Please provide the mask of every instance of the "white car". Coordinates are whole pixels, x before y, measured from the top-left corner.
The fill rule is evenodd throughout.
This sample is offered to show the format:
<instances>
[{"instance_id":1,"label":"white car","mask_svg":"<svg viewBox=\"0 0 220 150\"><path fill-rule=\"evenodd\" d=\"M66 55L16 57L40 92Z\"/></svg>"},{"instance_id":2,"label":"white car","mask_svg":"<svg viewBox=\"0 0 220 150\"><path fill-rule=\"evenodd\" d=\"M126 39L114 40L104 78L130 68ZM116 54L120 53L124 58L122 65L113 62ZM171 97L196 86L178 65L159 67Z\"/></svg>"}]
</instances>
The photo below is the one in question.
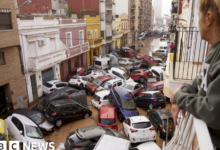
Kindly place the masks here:
<instances>
[{"instance_id":1,"label":"white car","mask_svg":"<svg viewBox=\"0 0 220 150\"><path fill-rule=\"evenodd\" d=\"M108 71L109 76L110 76L114 79L118 78L127 81L125 82L130 81L132 81L130 82L135 81L130 77L129 77L127 73L126 73L122 70L117 68L113 68L112 66L111 70Z\"/></svg>"},{"instance_id":2,"label":"white car","mask_svg":"<svg viewBox=\"0 0 220 150\"><path fill-rule=\"evenodd\" d=\"M111 79L113 80L109 80L107 81L97 88L97 92L102 90L106 90L110 88L108 87L122 86L126 85L125 84L125 81L121 79Z\"/></svg>"},{"instance_id":3,"label":"white car","mask_svg":"<svg viewBox=\"0 0 220 150\"><path fill-rule=\"evenodd\" d=\"M153 73L153 77L159 76L160 78L160 80L164 80L165 78L165 67L161 66L152 66L149 70Z\"/></svg>"},{"instance_id":4,"label":"white car","mask_svg":"<svg viewBox=\"0 0 220 150\"><path fill-rule=\"evenodd\" d=\"M154 127L153 126L147 117L143 116L133 116L135 117L130 117L126 119L123 123L123 127L125 135L127 136L131 143L136 143L148 141L154 141L156 140L156 136Z\"/></svg>"},{"instance_id":5,"label":"white car","mask_svg":"<svg viewBox=\"0 0 220 150\"><path fill-rule=\"evenodd\" d=\"M85 88L85 86L89 81L90 83L90 78L82 76L74 76L70 79L69 84L70 86L77 87L81 90L84 88Z\"/></svg>"},{"instance_id":6,"label":"white car","mask_svg":"<svg viewBox=\"0 0 220 150\"><path fill-rule=\"evenodd\" d=\"M13 138L13 140L27 143L29 142L33 142L42 143L46 144L46 143L40 130L36 124L33 121L26 117L22 115L16 114L12 114L12 115L7 117L5 120L6 123L8 127L9 135L11 135ZM38 149L39 149L39 147L35 148Z\"/></svg>"},{"instance_id":7,"label":"white car","mask_svg":"<svg viewBox=\"0 0 220 150\"><path fill-rule=\"evenodd\" d=\"M93 58L94 60L97 59L105 58L105 56L101 55L94 55Z\"/></svg>"},{"instance_id":8,"label":"white car","mask_svg":"<svg viewBox=\"0 0 220 150\"><path fill-rule=\"evenodd\" d=\"M137 96L137 95L144 87L144 86L136 82L126 82L126 83L123 87L127 90L132 97Z\"/></svg>"},{"instance_id":9,"label":"white car","mask_svg":"<svg viewBox=\"0 0 220 150\"><path fill-rule=\"evenodd\" d=\"M53 92L54 90L61 89L67 86L68 84L68 82L63 82L59 80L52 80L47 82L46 82L44 86L43 85L43 90L44 94L49 94Z\"/></svg>"},{"instance_id":10,"label":"white car","mask_svg":"<svg viewBox=\"0 0 220 150\"><path fill-rule=\"evenodd\" d=\"M128 58L120 58L119 60L119 64L122 65L132 65L134 63L133 60L132 60Z\"/></svg>"},{"instance_id":11,"label":"white car","mask_svg":"<svg viewBox=\"0 0 220 150\"><path fill-rule=\"evenodd\" d=\"M93 107L97 108L98 109L102 106L112 106L112 104L110 102L108 96L109 98L110 91L108 90L105 90L95 93L94 97L93 95L92 103Z\"/></svg>"},{"instance_id":12,"label":"white car","mask_svg":"<svg viewBox=\"0 0 220 150\"><path fill-rule=\"evenodd\" d=\"M139 145L138 146L133 148L132 150L161 150L161 148L154 142L145 142L147 143L143 143Z\"/></svg>"},{"instance_id":13,"label":"white car","mask_svg":"<svg viewBox=\"0 0 220 150\"><path fill-rule=\"evenodd\" d=\"M154 60L160 64L160 66L166 67L166 63L164 62L163 61L161 58L154 58Z\"/></svg>"},{"instance_id":14,"label":"white car","mask_svg":"<svg viewBox=\"0 0 220 150\"><path fill-rule=\"evenodd\" d=\"M92 80L96 78L101 76L105 76L109 74L107 73L103 70L99 69L97 70L90 70L86 72L85 71L84 77L86 77Z\"/></svg>"}]
</instances>

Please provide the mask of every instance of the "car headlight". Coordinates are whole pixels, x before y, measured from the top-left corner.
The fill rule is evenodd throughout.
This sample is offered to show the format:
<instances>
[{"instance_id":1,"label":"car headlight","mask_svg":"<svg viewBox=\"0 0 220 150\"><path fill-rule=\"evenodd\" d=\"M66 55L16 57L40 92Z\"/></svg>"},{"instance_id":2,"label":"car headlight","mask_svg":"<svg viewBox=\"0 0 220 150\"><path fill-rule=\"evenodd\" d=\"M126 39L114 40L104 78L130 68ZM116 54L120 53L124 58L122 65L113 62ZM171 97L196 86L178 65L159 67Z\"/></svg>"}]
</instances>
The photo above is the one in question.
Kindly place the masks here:
<instances>
[{"instance_id":1,"label":"car headlight","mask_svg":"<svg viewBox=\"0 0 220 150\"><path fill-rule=\"evenodd\" d=\"M52 131L52 128L48 128L50 129L46 129L46 131Z\"/></svg>"}]
</instances>

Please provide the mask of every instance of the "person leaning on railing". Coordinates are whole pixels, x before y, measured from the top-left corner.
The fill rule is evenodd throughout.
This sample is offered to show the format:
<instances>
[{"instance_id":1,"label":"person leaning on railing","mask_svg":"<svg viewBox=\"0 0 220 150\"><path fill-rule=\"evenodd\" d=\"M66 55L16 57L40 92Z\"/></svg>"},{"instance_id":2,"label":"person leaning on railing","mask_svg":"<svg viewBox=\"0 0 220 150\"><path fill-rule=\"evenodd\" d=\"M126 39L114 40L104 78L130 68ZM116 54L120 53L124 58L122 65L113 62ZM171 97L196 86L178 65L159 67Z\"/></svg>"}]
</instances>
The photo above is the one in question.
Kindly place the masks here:
<instances>
[{"instance_id":1,"label":"person leaning on railing","mask_svg":"<svg viewBox=\"0 0 220 150\"><path fill-rule=\"evenodd\" d=\"M171 111L175 126L177 124L177 118L180 110L183 110L183 116L185 116L185 111L190 112L193 116L202 120L207 124L211 139L214 145L219 150L220 148L220 0L199 0L199 26L202 39L208 41L212 45L205 60L202 65L201 72L198 77L193 80L191 84L184 84L173 92L170 100L172 104Z\"/></svg>"}]
</instances>

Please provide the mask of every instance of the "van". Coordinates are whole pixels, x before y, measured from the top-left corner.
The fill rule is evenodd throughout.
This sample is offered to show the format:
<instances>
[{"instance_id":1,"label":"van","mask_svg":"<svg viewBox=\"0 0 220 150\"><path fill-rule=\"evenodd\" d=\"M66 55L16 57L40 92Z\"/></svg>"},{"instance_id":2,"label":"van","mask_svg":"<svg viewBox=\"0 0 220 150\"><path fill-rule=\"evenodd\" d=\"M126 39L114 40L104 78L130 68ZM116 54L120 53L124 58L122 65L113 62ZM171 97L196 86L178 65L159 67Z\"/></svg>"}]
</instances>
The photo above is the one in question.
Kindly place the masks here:
<instances>
[{"instance_id":1,"label":"van","mask_svg":"<svg viewBox=\"0 0 220 150\"><path fill-rule=\"evenodd\" d=\"M94 61L94 66L99 68L102 69L108 69L109 68L110 58L100 58L102 59L98 59Z\"/></svg>"}]
</instances>

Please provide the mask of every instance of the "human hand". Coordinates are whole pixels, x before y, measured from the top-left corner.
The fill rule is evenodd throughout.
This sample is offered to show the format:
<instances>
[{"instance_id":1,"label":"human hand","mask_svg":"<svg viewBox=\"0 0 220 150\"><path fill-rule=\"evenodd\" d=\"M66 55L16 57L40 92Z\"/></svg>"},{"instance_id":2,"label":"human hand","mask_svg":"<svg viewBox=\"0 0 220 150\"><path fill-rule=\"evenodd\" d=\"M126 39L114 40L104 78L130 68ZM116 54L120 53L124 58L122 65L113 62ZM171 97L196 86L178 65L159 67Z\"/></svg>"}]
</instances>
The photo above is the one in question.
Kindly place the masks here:
<instances>
[{"instance_id":1,"label":"human hand","mask_svg":"<svg viewBox=\"0 0 220 150\"><path fill-rule=\"evenodd\" d=\"M177 92L182 90L182 86L178 88L172 92L170 100L171 104L174 104L175 103L174 98L174 96Z\"/></svg>"},{"instance_id":2,"label":"human hand","mask_svg":"<svg viewBox=\"0 0 220 150\"><path fill-rule=\"evenodd\" d=\"M171 109L171 113L174 123L174 125L177 125L177 121L178 115L180 111L180 110L175 102L173 105L172 103ZM182 110L182 114L184 118L185 116L185 110Z\"/></svg>"}]
</instances>

